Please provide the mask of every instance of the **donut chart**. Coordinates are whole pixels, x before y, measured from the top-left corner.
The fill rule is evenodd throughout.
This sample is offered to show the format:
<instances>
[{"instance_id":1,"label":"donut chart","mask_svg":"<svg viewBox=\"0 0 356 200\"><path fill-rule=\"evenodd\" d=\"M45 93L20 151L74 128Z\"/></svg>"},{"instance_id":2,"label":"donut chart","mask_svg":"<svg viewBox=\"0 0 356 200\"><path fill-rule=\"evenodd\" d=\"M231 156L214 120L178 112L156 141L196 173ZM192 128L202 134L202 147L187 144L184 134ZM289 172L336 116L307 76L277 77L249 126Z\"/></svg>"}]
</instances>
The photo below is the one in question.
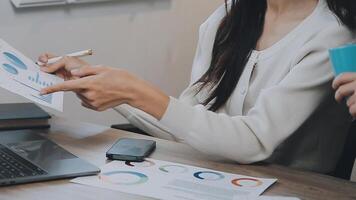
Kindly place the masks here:
<instances>
[{"instance_id":1,"label":"donut chart","mask_svg":"<svg viewBox=\"0 0 356 200\"><path fill-rule=\"evenodd\" d=\"M240 187L257 187L262 185L262 181L254 178L236 178L238 179L234 179L230 182L234 185Z\"/></svg>"},{"instance_id":2,"label":"donut chart","mask_svg":"<svg viewBox=\"0 0 356 200\"><path fill-rule=\"evenodd\" d=\"M15 55L11 53L7 52L3 52L4 57L15 66L20 69L27 70L27 68L26 64L22 61Z\"/></svg>"},{"instance_id":3,"label":"donut chart","mask_svg":"<svg viewBox=\"0 0 356 200\"><path fill-rule=\"evenodd\" d=\"M144 174L138 172L126 171L113 171L109 172L103 173L99 175L99 179L105 182L106 182L117 185L137 185L145 183L148 181L148 177Z\"/></svg>"},{"instance_id":4,"label":"donut chart","mask_svg":"<svg viewBox=\"0 0 356 200\"><path fill-rule=\"evenodd\" d=\"M15 75L17 75L19 73L17 69L16 68L9 64L6 63L2 65L3 69L9 73Z\"/></svg>"},{"instance_id":5,"label":"donut chart","mask_svg":"<svg viewBox=\"0 0 356 200\"><path fill-rule=\"evenodd\" d=\"M220 180L225 178L226 177L222 174L217 172L207 171L199 171L201 172L197 172L193 174L194 177L198 179L203 180L215 181Z\"/></svg>"},{"instance_id":6,"label":"donut chart","mask_svg":"<svg viewBox=\"0 0 356 200\"><path fill-rule=\"evenodd\" d=\"M254 199L258 197L278 180L278 179L254 177L241 174L237 174L189 165L183 163L158 160L149 157L146 161L152 161L139 163L137 162L113 161L108 163L102 167L99 175L73 179L71 182L83 185L93 186L99 188L126 193L157 199L208 200L216 200L249 199ZM146 165L151 165L154 163L150 168ZM116 199L120 199L120 194ZM140 165L144 167L136 167Z\"/></svg>"}]
</instances>

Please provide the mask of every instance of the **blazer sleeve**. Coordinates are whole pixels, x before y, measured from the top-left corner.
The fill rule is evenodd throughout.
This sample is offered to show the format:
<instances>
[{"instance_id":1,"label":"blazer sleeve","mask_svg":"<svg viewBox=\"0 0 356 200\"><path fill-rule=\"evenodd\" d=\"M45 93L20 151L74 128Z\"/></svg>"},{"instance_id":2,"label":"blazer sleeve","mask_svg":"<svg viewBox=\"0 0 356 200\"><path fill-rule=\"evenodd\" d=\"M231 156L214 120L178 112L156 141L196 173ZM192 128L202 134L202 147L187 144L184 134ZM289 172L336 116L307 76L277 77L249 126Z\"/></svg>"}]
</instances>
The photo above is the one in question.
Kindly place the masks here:
<instances>
[{"instance_id":1,"label":"blazer sleeve","mask_svg":"<svg viewBox=\"0 0 356 200\"><path fill-rule=\"evenodd\" d=\"M167 127L166 127L160 123L157 119L146 113L138 109L137 109L125 104L126 105L123 105L117 106L114 110L125 117L130 123L131 124L139 128L152 136L157 137L163 139L177 141L178 141L182 142L172 134L170 132Z\"/></svg>"}]
</instances>

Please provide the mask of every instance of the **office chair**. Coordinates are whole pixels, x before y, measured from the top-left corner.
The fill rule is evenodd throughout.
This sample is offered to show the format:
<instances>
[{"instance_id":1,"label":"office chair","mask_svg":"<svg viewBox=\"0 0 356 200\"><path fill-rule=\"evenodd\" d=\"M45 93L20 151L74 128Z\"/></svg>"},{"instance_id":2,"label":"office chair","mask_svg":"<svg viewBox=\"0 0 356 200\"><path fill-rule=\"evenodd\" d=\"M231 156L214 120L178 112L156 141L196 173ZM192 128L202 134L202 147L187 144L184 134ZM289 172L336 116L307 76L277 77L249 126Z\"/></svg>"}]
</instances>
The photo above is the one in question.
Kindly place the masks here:
<instances>
[{"instance_id":1,"label":"office chair","mask_svg":"<svg viewBox=\"0 0 356 200\"><path fill-rule=\"evenodd\" d=\"M333 175L332 176L348 180L350 180L351 175L352 173L353 167L356 157L356 121L354 122L353 122L349 129L344 148L342 155L337 164L336 168L334 172L329 175Z\"/></svg>"}]
</instances>

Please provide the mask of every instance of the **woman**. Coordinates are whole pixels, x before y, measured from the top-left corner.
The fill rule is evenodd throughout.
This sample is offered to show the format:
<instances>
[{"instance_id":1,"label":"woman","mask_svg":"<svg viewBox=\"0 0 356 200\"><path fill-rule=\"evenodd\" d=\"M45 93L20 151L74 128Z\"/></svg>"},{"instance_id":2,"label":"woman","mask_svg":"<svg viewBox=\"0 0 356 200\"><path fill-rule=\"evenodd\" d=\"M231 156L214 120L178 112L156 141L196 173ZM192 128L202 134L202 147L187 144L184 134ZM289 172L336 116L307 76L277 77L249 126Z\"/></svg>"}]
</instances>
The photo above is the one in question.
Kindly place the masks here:
<instances>
[{"instance_id":1,"label":"woman","mask_svg":"<svg viewBox=\"0 0 356 200\"><path fill-rule=\"evenodd\" d=\"M239 163L251 163L261 161L321 172L328 172L333 170L344 143L348 119L347 112L334 101L331 83L333 75L328 58L327 49L350 42L353 38L351 33L340 24L330 9L341 8L340 0L265 0L233 0L226 3L215 11L200 28L200 37L192 72L191 83L178 100L168 96L152 85L123 70L104 66L92 66L76 58L65 58L54 64L41 68L46 72L59 74L69 81L42 90L43 95L59 91L74 91L82 101L83 106L100 111L113 108L123 115L133 124L157 137L184 142L216 159L235 161ZM39 60L46 63L50 55L44 54ZM336 138L334 132L339 132Z\"/></svg>"}]
</instances>

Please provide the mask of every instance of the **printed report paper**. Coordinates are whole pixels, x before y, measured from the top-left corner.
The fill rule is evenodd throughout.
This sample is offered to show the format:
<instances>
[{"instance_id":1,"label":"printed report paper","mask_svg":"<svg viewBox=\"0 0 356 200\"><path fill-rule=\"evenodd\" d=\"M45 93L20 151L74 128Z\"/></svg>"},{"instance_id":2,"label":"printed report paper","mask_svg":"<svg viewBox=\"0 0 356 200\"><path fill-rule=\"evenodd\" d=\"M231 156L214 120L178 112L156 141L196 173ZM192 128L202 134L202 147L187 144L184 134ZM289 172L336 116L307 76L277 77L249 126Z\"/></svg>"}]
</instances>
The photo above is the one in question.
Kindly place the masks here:
<instances>
[{"instance_id":1,"label":"printed report paper","mask_svg":"<svg viewBox=\"0 0 356 200\"><path fill-rule=\"evenodd\" d=\"M55 109L59 111L63 111L63 92L40 96L40 89L65 81L64 80L54 75L49 74L42 72L36 64L30 59L25 56L20 52L1 39L0 40L0 87L1 87L9 91L22 96L36 103Z\"/></svg>"},{"instance_id":2,"label":"printed report paper","mask_svg":"<svg viewBox=\"0 0 356 200\"><path fill-rule=\"evenodd\" d=\"M259 196L277 180L275 179L266 179L246 176L228 173L170 162L151 159L146 159L144 163L140 163L117 161L113 161L101 168L101 172L98 176L84 177L74 179L70 182L86 185L113 190L133 194L161 199L174 200L182 199L189 200L232 200L240 195L247 196Z\"/></svg>"}]
</instances>

